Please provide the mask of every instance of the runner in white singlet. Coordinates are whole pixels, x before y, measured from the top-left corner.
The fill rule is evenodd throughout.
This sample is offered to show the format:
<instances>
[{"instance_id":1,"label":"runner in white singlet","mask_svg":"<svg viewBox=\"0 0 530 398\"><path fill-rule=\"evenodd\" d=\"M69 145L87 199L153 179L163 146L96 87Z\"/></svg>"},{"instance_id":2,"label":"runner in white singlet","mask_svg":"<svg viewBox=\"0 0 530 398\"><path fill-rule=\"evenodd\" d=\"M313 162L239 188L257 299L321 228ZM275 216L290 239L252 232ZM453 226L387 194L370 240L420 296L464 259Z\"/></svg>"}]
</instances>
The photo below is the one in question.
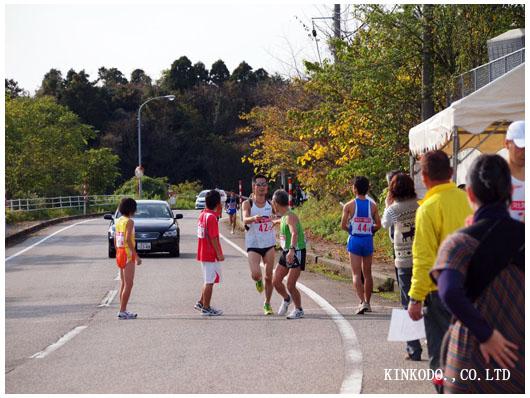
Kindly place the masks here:
<instances>
[{"instance_id":1,"label":"runner in white singlet","mask_svg":"<svg viewBox=\"0 0 530 398\"><path fill-rule=\"evenodd\" d=\"M261 293L265 290L264 312L267 316L273 314L270 304L273 288L273 273L275 258L276 233L274 228L272 207L266 198L268 188L266 176L260 175L255 175L252 180L253 195L251 200L244 201L242 205L243 215L243 219L246 229L246 246L248 254L248 259L252 278L255 282L257 291ZM263 260L265 271L265 286L263 286L260 264L261 260Z\"/></svg>"}]
</instances>

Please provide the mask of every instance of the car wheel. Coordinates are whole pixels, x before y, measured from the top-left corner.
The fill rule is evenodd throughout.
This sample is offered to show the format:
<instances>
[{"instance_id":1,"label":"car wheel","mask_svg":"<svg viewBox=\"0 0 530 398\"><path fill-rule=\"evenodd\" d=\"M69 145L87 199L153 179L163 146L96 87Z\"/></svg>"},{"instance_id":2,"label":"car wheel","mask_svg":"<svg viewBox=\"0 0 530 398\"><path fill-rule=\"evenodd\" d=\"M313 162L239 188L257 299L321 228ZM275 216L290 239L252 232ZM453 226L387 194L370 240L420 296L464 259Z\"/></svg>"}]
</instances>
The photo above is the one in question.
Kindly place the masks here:
<instances>
[{"instance_id":1,"label":"car wheel","mask_svg":"<svg viewBox=\"0 0 530 398\"><path fill-rule=\"evenodd\" d=\"M110 244L109 242L108 249L108 257L111 258L115 258L116 256L116 251Z\"/></svg>"},{"instance_id":2,"label":"car wheel","mask_svg":"<svg viewBox=\"0 0 530 398\"><path fill-rule=\"evenodd\" d=\"M169 253L170 257L179 257L180 253L179 251L179 247L177 245L177 247L171 250L170 251Z\"/></svg>"}]
</instances>

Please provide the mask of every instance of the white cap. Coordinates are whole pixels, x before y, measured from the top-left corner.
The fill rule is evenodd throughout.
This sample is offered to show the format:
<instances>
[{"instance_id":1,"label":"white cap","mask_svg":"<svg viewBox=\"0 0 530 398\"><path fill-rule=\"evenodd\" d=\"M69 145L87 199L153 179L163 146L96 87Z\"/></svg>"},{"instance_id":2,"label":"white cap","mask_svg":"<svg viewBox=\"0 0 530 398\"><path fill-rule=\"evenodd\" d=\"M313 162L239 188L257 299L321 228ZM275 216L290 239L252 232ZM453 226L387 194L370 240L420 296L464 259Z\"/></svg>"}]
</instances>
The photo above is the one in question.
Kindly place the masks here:
<instances>
[{"instance_id":1,"label":"white cap","mask_svg":"<svg viewBox=\"0 0 530 398\"><path fill-rule=\"evenodd\" d=\"M506 139L513 141L518 148L525 148L525 121L514 121L508 127L506 135Z\"/></svg>"}]
</instances>

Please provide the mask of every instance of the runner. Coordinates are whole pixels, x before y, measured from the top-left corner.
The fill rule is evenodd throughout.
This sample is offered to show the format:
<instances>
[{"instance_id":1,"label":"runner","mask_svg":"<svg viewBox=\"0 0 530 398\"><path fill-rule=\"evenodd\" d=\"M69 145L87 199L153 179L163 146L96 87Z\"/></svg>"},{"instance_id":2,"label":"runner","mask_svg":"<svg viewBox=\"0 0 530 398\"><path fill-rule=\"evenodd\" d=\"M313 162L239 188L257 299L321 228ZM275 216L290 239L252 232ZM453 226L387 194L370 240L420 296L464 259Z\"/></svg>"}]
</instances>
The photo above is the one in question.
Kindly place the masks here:
<instances>
[{"instance_id":1,"label":"runner","mask_svg":"<svg viewBox=\"0 0 530 398\"><path fill-rule=\"evenodd\" d=\"M198 220L198 245L197 260L201 261L204 279L204 283L200 300L195 305L195 309L200 310L202 316L218 316L223 314L223 310L217 310L210 306L214 283L218 283L222 282L222 275L220 262L224 261L224 257L219 240L219 233L215 210L220 202L221 198L219 192L215 190L210 190L206 195L205 199L206 209L203 210Z\"/></svg>"},{"instance_id":2,"label":"runner","mask_svg":"<svg viewBox=\"0 0 530 398\"><path fill-rule=\"evenodd\" d=\"M357 294L361 301L355 314L364 314L364 312L371 312L370 302L373 286L373 282L371 270L373 251L373 233L381 227L381 222L378 213L376 205L366 197L369 187L369 180L365 177L361 176L354 179L354 191L356 198L345 205L343 209L343 214L341 222L341 228L350 234L347 247L349 254L353 283ZM364 290L361 278L361 269L365 279L364 284Z\"/></svg>"},{"instance_id":3,"label":"runner","mask_svg":"<svg viewBox=\"0 0 530 398\"><path fill-rule=\"evenodd\" d=\"M252 182L253 194L252 199L247 200L242 204L243 216L246 231L246 246L248 254L248 259L251 272L251 276L255 283L257 291L260 293L265 289L265 294L264 311L265 315L269 315L273 314L270 302L273 290L273 283L272 279L274 266L274 259L276 240L276 235L272 219L272 207L270 202L265 198L268 190L267 179L264 175L259 174L252 177ZM265 287L264 289L260 264L262 258L265 269Z\"/></svg>"},{"instance_id":4,"label":"runner","mask_svg":"<svg viewBox=\"0 0 530 398\"><path fill-rule=\"evenodd\" d=\"M293 300L295 304L295 309L287 317L287 319L296 319L304 317L304 313L301 303L301 296L296 287L296 283L301 273L305 268L306 254L306 247L304 233L300 220L294 212L289 209L289 198L287 193L282 190L278 190L274 193L272 202L275 213L282 216L281 220L280 237L282 249L282 254L276 267L273 278L275 287L277 291L284 299L280 308L277 314L282 316L286 314L288 307ZM283 283L284 276L287 276L287 291Z\"/></svg>"},{"instance_id":5,"label":"runner","mask_svg":"<svg viewBox=\"0 0 530 398\"><path fill-rule=\"evenodd\" d=\"M133 284L135 269L135 260L138 265L142 265L142 261L138 255L135 248L135 236L134 221L129 218L135 215L137 208L137 204L135 200L131 198L126 198L121 200L119 207L119 211L121 215L116 222L115 234L116 260L117 264L120 269L121 288L120 289L120 311L118 314L118 319L135 319L137 315L126 310Z\"/></svg>"},{"instance_id":6,"label":"runner","mask_svg":"<svg viewBox=\"0 0 530 398\"><path fill-rule=\"evenodd\" d=\"M525 121L514 121L508 128L506 136L505 145L508 151L508 163L511 173L511 178L513 190L512 195L512 200L509 211L511 217L519 221L524 221L525 207Z\"/></svg>"},{"instance_id":7,"label":"runner","mask_svg":"<svg viewBox=\"0 0 530 398\"><path fill-rule=\"evenodd\" d=\"M234 234L236 223L237 212L239 209L239 198L237 198L235 193L232 189L230 192L230 197L226 200L225 204L226 208L226 211L229 216L229 222L231 226L231 234Z\"/></svg>"}]
</instances>

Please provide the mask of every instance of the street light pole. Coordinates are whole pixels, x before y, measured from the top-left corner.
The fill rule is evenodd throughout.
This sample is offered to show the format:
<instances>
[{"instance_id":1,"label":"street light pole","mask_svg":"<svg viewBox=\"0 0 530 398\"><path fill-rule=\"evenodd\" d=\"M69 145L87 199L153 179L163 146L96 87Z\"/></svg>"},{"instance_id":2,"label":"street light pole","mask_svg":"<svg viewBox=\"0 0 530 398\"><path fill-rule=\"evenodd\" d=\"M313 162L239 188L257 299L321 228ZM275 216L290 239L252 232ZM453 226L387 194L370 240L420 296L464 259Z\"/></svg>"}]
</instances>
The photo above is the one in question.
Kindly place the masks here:
<instances>
[{"instance_id":1,"label":"street light pole","mask_svg":"<svg viewBox=\"0 0 530 398\"><path fill-rule=\"evenodd\" d=\"M142 166L141 159L141 113L142 107L151 101L164 98L169 100L172 101L175 99L175 95L167 95L163 96L160 96L149 99L140 105L138 112L138 148L139 168L140 170ZM140 176L139 181L139 199L143 198L142 197L142 179Z\"/></svg>"}]
</instances>

